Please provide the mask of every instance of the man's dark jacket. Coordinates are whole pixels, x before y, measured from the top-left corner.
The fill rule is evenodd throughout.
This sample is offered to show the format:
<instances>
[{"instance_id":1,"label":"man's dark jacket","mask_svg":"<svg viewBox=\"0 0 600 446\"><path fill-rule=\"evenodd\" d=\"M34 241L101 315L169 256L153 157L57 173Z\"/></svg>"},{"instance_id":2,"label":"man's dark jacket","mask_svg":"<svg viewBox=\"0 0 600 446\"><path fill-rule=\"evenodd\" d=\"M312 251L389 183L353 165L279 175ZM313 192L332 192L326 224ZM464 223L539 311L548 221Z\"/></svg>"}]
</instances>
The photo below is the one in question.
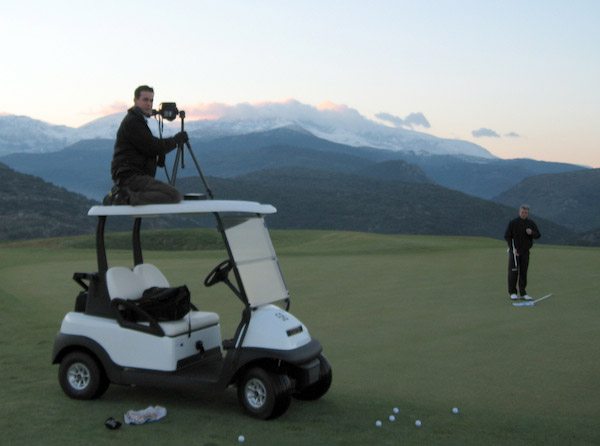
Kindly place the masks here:
<instances>
[{"instance_id":1,"label":"man's dark jacket","mask_svg":"<svg viewBox=\"0 0 600 446\"><path fill-rule=\"evenodd\" d=\"M517 217L509 222L507 229L506 229L504 237L508 244L509 247L512 251L512 241L514 240L515 249L520 253L525 251L529 251L533 244L533 239L537 239L541 237L541 235L536 224L528 218L524 219ZM532 230L532 234L528 235L526 232L527 227Z\"/></svg>"},{"instance_id":2,"label":"man's dark jacket","mask_svg":"<svg viewBox=\"0 0 600 446\"><path fill-rule=\"evenodd\" d=\"M147 124L145 116L139 107L132 107L128 111L119 128L117 134L111 168L112 179L116 182L122 181L134 175L148 175L154 177L156 172L157 162L164 165L164 155L174 149L177 145L174 138L159 139L153 136L151 131Z\"/></svg>"}]
</instances>

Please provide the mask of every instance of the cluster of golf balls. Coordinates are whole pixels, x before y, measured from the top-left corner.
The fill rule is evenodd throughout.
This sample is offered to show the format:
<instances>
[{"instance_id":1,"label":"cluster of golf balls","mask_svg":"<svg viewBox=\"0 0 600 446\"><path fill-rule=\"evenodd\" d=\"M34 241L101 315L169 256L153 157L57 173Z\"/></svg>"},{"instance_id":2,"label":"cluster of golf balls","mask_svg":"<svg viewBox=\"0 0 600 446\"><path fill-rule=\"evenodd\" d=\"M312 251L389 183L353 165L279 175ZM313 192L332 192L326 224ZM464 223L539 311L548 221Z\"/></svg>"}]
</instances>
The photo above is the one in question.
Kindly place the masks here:
<instances>
[{"instance_id":1,"label":"cluster of golf balls","mask_svg":"<svg viewBox=\"0 0 600 446\"><path fill-rule=\"evenodd\" d=\"M396 415L400 413L400 409L398 407L394 407L392 410L393 413L388 416L388 420L391 422L395 422L396 420ZM418 429L422 426L422 422L419 418L415 421L415 425ZM381 420L376 420L375 422L375 426L379 428L383 426L383 424ZM458 407L454 407L450 410L453 414L457 414L460 412L459 411Z\"/></svg>"}]
</instances>

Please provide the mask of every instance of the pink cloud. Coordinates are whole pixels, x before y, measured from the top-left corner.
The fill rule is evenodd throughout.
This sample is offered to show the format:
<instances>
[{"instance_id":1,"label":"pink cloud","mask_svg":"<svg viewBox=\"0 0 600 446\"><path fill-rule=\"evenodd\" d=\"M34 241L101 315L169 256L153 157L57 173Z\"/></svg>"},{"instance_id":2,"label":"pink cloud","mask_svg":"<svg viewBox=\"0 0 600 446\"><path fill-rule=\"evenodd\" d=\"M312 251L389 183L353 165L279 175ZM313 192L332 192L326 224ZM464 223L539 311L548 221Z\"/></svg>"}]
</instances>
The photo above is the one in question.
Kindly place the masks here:
<instances>
[{"instance_id":1,"label":"pink cloud","mask_svg":"<svg viewBox=\"0 0 600 446\"><path fill-rule=\"evenodd\" d=\"M216 120L221 118L227 114L227 111L231 110L233 106L221 103L202 103L187 107L183 108L186 112L186 118L193 120Z\"/></svg>"},{"instance_id":2,"label":"pink cloud","mask_svg":"<svg viewBox=\"0 0 600 446\"><path fill-rule=\"evenodd\" d=\"M344 112L348 110L349 108L348 106L341 104L337 104L330 101L324 101L316 106L315 108L320 111L331 111Z\"/></svg>"},{"instance_id":3,"label":"pink cloud","mask_svg":"<svg viewBox=\"0 0 600 446\"><path fill-rule=\"evenodd\" d=\"M200 103L183 108L186 112L186 116L193 120L217 120L225 117L243 119L248 116L262 115L263 117L268 116L286 116L292 109L295 116L298 112L311 114L315 112L335 112L344 113L352 110L345 105L336 104L331 102L325 102L317 106L313 106L304 104L293 98L289 98L279 101L261 101L240 103L233 105L222 103Z\"/></svg>"}]
</instances>

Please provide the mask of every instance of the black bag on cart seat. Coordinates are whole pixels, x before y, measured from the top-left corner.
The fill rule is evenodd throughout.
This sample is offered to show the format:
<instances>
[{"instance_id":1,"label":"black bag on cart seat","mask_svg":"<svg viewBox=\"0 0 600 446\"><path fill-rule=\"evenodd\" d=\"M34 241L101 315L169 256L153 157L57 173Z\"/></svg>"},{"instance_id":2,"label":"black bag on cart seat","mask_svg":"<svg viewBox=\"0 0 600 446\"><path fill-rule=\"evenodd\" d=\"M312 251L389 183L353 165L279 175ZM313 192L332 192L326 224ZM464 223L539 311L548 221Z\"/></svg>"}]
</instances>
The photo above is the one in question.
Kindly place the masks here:
<instances>
[{"instance_id":1,"label":"black bag on cart seat","mask_svg":"<svg viewBox=\"0 0 600 446\"><path fill-rule=\"evenodd\" d=\"M190 293L186 285L170 288L152 287L145 290L141 298L135 302L137 306L158 321L171 321L183 318L191 309Z\"/></svg>"}]
</instances>

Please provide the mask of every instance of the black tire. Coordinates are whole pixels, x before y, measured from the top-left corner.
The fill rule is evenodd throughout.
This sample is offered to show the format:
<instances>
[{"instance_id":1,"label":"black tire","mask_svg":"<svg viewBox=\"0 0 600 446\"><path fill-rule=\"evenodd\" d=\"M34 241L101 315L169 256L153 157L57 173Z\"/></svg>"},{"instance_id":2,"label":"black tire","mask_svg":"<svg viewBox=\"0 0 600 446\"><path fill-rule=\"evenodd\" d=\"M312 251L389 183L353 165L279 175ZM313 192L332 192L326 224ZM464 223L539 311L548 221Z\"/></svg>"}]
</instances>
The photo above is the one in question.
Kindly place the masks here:
<instances>
[{"instance_id":1,"label":"black tire","mask_svg":"<svg viewBox=\"0 0 600 446\"><path fill-rule=\"evenodd\" d=\"M273 419L278 417L285 413L291 402L291 382L288 376L276 374L270 372L259 367L256 367L249 370L243 375L238 384L238 398L241 405L248 414L256 418L263 419Z\"/></svg>"},{"instance_id":2,"label":"black tire","mask_svg":"<svg viewBox=\"0 0 600 446\"><path fill-rule=\"evenodd\" d=\"M327 393L332 383L332 370L331 366L327 360L323 355L319 355L319 359L321 363L321 372L319 380L313 384L297 391L294 395L297 400L312 401L317 400Z\"/></svg>"},{"instance_id":3,"label":"black tire","mask_svg":"<svg viewBox=\"0 0 600 446\"><path fill-rule=\"evenodd\" d=\"M84 352L78 351L67 354L60 363L59 372L59 382L64 392L71 398L85 400L99 398L108 388L109 382L103 370L92 356Z\"/></svg>"}]
</instances>

